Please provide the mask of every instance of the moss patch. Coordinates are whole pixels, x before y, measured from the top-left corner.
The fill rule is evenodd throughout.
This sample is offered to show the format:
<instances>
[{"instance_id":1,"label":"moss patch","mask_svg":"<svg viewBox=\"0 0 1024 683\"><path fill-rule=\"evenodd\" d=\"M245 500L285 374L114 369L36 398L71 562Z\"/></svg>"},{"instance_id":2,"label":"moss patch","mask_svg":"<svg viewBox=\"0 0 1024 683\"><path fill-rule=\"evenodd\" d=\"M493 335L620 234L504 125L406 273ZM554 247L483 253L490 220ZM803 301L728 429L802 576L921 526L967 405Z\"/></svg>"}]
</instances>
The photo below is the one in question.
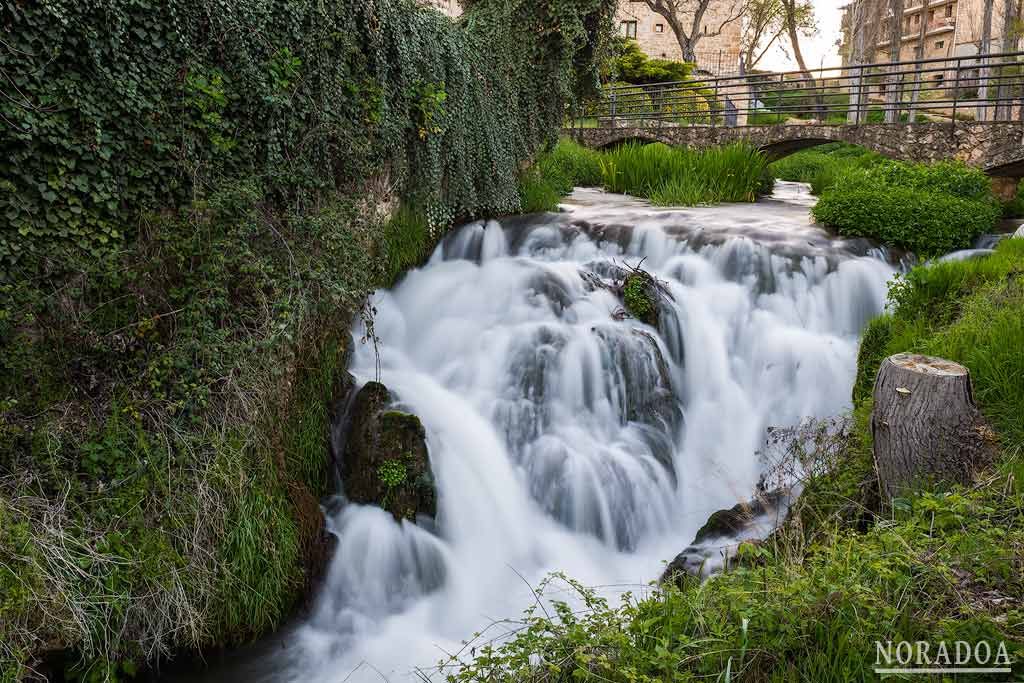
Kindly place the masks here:
<instances>
[{"instance_id":1,"label":"moss patch","mask_svg":"<svg viewBox=\"0 0 1024 683\"><path fill-rule=\"evenodd\" d=\"M651 276L643 272L629 274L623 285L623 301L627 311L635 318L653 327L657 327L658 321L658 304L654 290L656 286L653 282Z\"/></svg>"}]
</instances>

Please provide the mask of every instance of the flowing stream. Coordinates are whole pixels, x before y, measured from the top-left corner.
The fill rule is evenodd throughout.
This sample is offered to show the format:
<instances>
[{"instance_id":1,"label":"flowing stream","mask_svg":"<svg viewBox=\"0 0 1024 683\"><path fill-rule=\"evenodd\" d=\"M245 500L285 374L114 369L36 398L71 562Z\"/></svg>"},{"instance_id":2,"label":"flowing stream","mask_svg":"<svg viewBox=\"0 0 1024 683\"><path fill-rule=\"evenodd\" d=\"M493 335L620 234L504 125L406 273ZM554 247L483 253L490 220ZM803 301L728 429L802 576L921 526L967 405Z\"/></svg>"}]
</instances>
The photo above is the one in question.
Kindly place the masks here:
<instances>
[{"instance_id":1,"label":"flowing stream","mask_svg":"<svg viewBox=\"0 0 1024 683\"><path fill-rule=\"evenodd\" d=\"M450 234L423 268L410 272L396 288L374 294L381 380L425 425L439 503L435 529L396 523L380 508L340 504L329 513L329 526L340 540L312 616L234 677L238 680L353 681L407 680L460 648L462 640L504 618L515 618L535 599L531 588L554 570L606 591L641 590L689 542L711 512L749 499L764 466L756 455L768 427L839 414L849 407L859 331L884 305L887 282L897 268L888 254L864 241L837 240L810 222L806 186L779 182L774 198L754 204L666 211L617 195L579 189L566 201L565 212L469 224ZM666 285L659 330L622 315L622 303L611 287L626 267L640 264ZM351 370L360 383L375 379L378 359L359 325ZM499 624L488 631L487 639L510 627Z\"/></svg>"}]
</instances>

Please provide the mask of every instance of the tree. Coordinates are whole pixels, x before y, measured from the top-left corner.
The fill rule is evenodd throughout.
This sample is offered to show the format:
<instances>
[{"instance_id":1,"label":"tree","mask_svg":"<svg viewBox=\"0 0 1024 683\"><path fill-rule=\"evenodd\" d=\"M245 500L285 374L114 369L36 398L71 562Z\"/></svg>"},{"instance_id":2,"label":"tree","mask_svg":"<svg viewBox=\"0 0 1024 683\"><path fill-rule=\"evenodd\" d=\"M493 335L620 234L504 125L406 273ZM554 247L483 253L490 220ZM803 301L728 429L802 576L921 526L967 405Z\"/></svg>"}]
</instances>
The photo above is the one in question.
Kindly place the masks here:
<instances>
[{"instance_id":1,"label":"tree","mask_svg":"<svg viewBox=\"0 0 1024 683\"><path fill-rule=\"evenodd\" d=\"M783 7L783 19L793 56L805 78L809 89L815 93L815 98L820 117L824 113L822 93L818 91L817 83L807 66L799 42L800 35L811 35L816 28L816 23L813 6L810 0L780 0Z\"/></svg>"},{"instance_id":2,"label":"tree","mask_svg":"<svg viewBox=\"0 0 1024 683\"><path fill-rule=\"evenodd\" d=\"M920 13L920 27L917 45L915 49L915 60L923 60L925 57L925 46L928 22L929 0L923 0L923 4ZM915 108L919 100L922 83L922 76L921 72L923 65L919 63L915 68L915 73L914 88L912 94L908 120L912 123L916 120L917 113Z\"/></svg>"},{"instance_id":3,"label":"tree","mask_svg":"<svg viewBox=\"0 0 1024 683\"><path fill-rule=\"evenodd\" d=\"M1004 53L1017 51L1021 28L1021 18L1022 0L1004 0L1002 23L1002 31L1000 51ZM1010 120L1012 116L1013 104L1012 100L1004 101L1011 96L1010 86L1001 79L998 87L997 96L999 100L996 109L996 120ZM1000 67L1000 75L1009 75L1004 69L1006 67ZM1004 61L1014 62L1013 58L1004 58Z\"/></svg>"},{"instance_id":4,"label":"tree","mask_svg":"<svg viewBox=\"0 0 1024 683\"><path fill-rule=\"evenodd\" d=\"M656 83L675 82L687 80L692 70L692 65L684 62L662 59L651 59L644 53L636 42L632 40L625 40L617 51L618 53L613 63L614 77L623 82L640 85Z\"/></svg>"},{"instance_id":5,"label":"tree","mask_svg":"<svg viewBox=\"0 0 1024 683\"><path fill-rule=\"evenodd\" d=\"M779 39L786 30L785 11L781 0L748 0L741 40L741 53L746 71L753 71L767 52Z\"/></svg>"},{"instance_id":6,"label":"tree","mask_svg":"<svg viewBox=\"0 0 1024 683\"><path fill-rule=\"evenodd\" d=\"M871 63L874 59L877 41L883 17L883 11L886 5L885 0L856 0L844 17L848 27L847 34L851 37L847 62L851 67ZM848 117L850 123L861 123L867 103L867 88L865 87L863 70L857 68L851 98L851 107Z\"/></svg>"},{"instance_id":7,"label":"tree","mask_svg":"<svg viewBox=\"0 0 1024 683\"><path fill-rule=\"evenodd\" d=\"M696 62L696 46L701 38L720 35L724 27L737 20L743 15L745 8L744 0L733 0L726 16L714 31L704 32L703 21L712 0L644 0L645 4L654 12L663 17L673 32L681 49L683 60L689 62Z\"/></svg>"},{"instance_id":8,"label":"tree","mask_svg":"<svg viewBox=\"0 0 1024 683\"><path fill-rule=\"evenodd\" d=\"M984 0L981 37L979 47L979 54L980 58L978 99L977 120L985 120L987 116L987 109L985 105L988 97L988 89L987 80L990 73L988 67L989 60L988 55L991 49L992 24L994 4L994 0Z\"/></svg>"},{"instance_id":9,"label":"tree","mask_svg":"<svg viewBox=\"0 0 1024 683\"><path fill-rule=\"evenodd\" d=\"M800 47L799 40L800 35L808 36L813 34L817 26L813 6L810 0L780 0L783 7L785 28L787 33L791 50L799 68L809 79L813 81L810 70L808 69Z\"/></svg>"},{"instance_id":10,"label":"tree","mask_svg":"<svg viewBox=\"0 0 1024 683\"><path fill-rule=\"evenodd\" d=\"M890 71L891 76L887 96L887 105L885 113L885 123L894 123L898 120L899 112L899 104L902 99L902 89L896 74L899 69L898 64L901 57L902 35L904 11L904 0L891 0L890 4L892 12L890 28L890 43L889 47L891 64Z\"/></svg>"}]
</instances>

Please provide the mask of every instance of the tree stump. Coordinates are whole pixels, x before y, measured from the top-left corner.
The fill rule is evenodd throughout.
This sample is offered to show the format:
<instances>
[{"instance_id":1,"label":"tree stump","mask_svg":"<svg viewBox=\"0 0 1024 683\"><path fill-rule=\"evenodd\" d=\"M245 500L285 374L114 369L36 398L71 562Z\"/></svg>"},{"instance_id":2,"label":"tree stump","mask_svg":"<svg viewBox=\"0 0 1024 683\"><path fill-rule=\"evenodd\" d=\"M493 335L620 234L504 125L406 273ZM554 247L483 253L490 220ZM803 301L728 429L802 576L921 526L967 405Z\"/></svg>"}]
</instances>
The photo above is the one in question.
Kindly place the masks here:
<instances>
[{"instance_id":1,"label":"tree stump","mask_svg":"<svg viewBox=\"0 0 1024 683\"><path fill-rule=\"evenodd\" d=\"M908 490L943 482L968 483L975 471L991 454L992 433L986 426L973 398L969 371L962 365L940 358L904 353L892 356L883 361L873 390L874 406L871 418L875 465L883 501L887 503Z\"/></svg>"}]
</instances>

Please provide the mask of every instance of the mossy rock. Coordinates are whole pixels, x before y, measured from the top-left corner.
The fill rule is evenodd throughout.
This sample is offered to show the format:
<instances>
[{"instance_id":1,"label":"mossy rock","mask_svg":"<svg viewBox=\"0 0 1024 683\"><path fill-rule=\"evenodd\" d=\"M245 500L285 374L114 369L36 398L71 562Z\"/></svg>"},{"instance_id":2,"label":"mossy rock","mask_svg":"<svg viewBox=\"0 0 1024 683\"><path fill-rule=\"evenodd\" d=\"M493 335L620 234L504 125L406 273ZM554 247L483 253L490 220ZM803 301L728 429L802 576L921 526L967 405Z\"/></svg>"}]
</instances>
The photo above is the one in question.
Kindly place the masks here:
<instances>
[{"instance_id":1,"label":"mossy rock","mask_svg":"<svg viewBox=\"0 0 1024 683\"><path fill-rule=\"evenodd\" d=\"M390 391L382 384L370 381L357 393L351 411L351 426L340 468L343 489L347 499L360 504L376 505L388 511L399 521L404 518L414 520L421 515L432 517L436 515L436 496L423 425L416 415L392 409Z\"/></svg>"},{"instance_id":2,"label":"mossy rock","mask_svg":"<svg viewBox=\"0 0 1024 683\"><path fill-rule=\"evenodd\" d=\"M624 305L628 313L637 319L653 327L657 328L659 320L659 294L657 286L649 275L638 271L627 276L623 285L622 295Z\"/></svg>"}]
</instances>

